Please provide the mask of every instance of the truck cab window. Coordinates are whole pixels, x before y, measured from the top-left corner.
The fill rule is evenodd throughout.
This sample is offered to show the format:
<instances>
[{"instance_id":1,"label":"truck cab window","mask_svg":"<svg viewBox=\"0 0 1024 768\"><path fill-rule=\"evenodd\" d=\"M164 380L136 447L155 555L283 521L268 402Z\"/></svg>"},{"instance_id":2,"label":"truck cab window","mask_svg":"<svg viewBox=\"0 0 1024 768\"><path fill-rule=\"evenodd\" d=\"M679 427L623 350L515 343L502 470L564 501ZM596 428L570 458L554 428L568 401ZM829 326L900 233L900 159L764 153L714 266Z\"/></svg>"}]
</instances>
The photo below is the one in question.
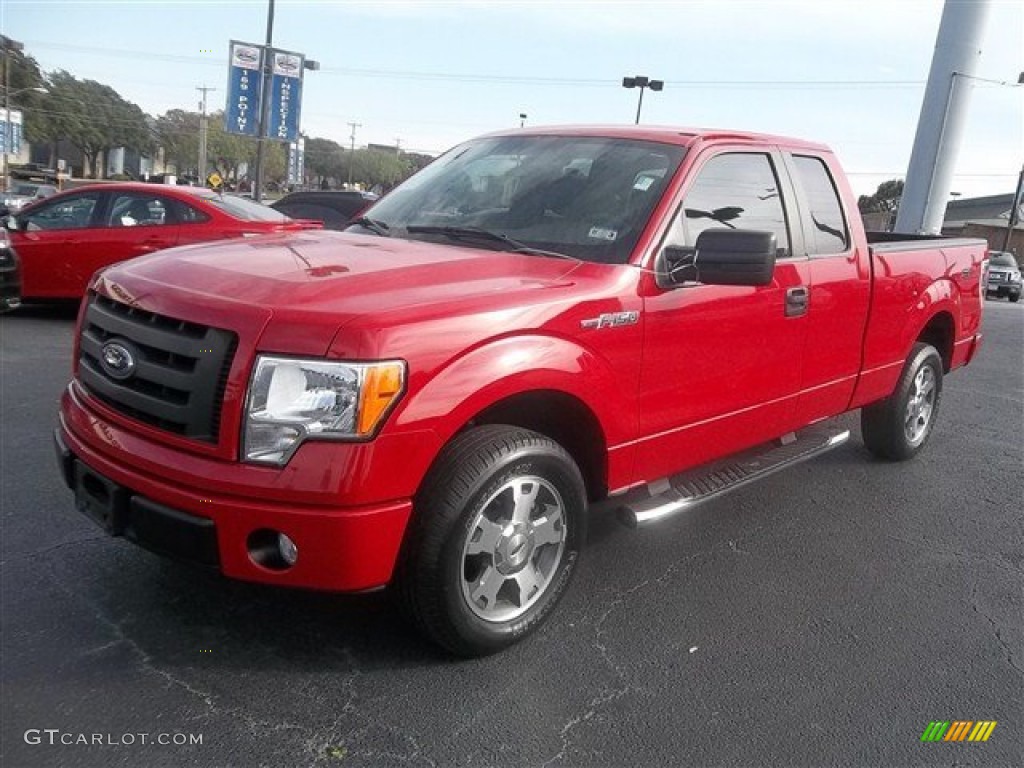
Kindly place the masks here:
<instances>
[{"instance_id":1,"label":"truck cab window","mask_svg":"<svg viewBox=\"0 0 1024 768\"><path fill-rule=\"evenodd\" d=\"M687 194L670 230L668 245L694 247L700 233L707 229L721 228L770 231L775 233L779 258L790 256L790 240L779 185L768 154L742 153L729 153L713 157L702 167Z\"/></svg>"},{"instance_id":2,"label":"truck cab window","mask_svg":"<svg viewBox=\"0 0 1024 768\"><path fill-rule=\"evenodd\" d=\"M849 240L845 221L833 179L823 161L817 157L794 155L793 160L798 180L806 195L811 221L811 231L808 246L809 253L820 255L842 253L848 249Z\"/></svg>"}]
</instances>

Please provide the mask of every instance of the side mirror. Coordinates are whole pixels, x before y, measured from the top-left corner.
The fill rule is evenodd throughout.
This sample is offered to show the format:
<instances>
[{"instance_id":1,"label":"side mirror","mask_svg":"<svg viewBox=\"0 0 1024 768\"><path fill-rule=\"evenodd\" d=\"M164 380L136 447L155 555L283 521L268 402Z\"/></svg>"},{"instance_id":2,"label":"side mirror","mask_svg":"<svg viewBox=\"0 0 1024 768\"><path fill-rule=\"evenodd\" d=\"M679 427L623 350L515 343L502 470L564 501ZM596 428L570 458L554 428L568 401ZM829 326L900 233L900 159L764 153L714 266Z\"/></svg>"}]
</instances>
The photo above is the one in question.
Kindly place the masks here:
<instances>
[{"instance_id":1,"label":"side mirror","mask_svg":"<svg viewBox=\"0 0 1024 768\"><path fill-rule=\"evenodd\" d=\"M16 232L19 231L19 224L15 216L9 215L4 218L4 225L7 230Z\"/></svg>"},{"instance_id":2,"label":"side mirror","mask_svg":"<svg viewBox=\"0 0 1024 768\"><path fill-rule=\"evenodd\" d=\"M769 285L772 281L777 252L775 234L767 231L716 229L704 230L698 237L693 260L697 280L703 284L753 286Z\"/></svg>"}]
</instances>

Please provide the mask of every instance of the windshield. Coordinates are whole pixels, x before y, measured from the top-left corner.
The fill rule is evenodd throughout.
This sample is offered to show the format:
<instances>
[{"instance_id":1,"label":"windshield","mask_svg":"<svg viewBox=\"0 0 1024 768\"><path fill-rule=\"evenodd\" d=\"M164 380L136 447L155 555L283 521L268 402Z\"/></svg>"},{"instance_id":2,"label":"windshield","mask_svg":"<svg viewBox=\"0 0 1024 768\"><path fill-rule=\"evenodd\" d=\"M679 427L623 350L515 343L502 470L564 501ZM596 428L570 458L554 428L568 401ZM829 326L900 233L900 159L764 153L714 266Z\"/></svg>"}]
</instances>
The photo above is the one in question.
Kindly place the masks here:
<instances>
[{"instance_id":1,"label":"windshield","mask_svg":"<svg viewBox=\"0 0 1024 768\"><path fill-rule=\"evenodd\" d=\"M992 252L990 255L990 266L1009 267L1016 267L1016 262L1010 254L1003 252Z\"/></svg>"},{"instance_id":2,"label":"windshield","mask_svg":"<svg viewBox=\"0 0 1024 768\"><path fill-rule=\"evenodd\" d=\"M684 147L637 140L569 136L506 136L478 139L454 148L389 194L367 212L368 217L386 228L391 236L421 239L447 238L438 228L448 229L451 243L480 247L481 240L470 237L450 238L452 229L477 229L508 238L525 247L556 252L584 260L607 263L626 263L659 198L684 157Z\"/></svg>"},{"instance_id":3,"label":"windshield","mask_svg":"<svg viewBox=\"0 0 1024 768\"><path fill-rule=\"evenodd\" d=\"M39 185L27 184L13 184L10 189L10 194L22 196L34 196L37 192L39 188Z\"/></svg>"},{"instance_id":4,"label":"windshield","mask_svg":"<svg viewBox=\"0 0 1024 768\"><path fill-rule=\"evenodd\" d=\"M290 220L288 216L264 205L239 197L214 195L204 198L236 219L247 221L284 222Z\"/></svg>"}]
</instances>

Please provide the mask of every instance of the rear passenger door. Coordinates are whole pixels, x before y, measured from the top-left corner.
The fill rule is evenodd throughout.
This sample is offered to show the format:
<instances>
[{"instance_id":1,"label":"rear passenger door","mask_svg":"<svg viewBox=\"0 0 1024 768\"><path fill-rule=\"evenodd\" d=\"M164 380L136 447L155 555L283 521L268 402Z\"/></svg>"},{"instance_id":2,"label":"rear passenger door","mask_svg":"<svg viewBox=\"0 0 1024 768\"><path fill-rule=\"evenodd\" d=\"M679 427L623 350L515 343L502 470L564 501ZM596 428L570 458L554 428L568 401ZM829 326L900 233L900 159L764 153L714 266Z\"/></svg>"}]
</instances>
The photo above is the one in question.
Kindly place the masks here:
<instances>
[{"instance_id":1,"label":"rear passenger door","mask_svg":"<svg viewBox=\"0 0 1024 768\"><path fill-rule=\"evenodd\" d=\"M805 247L809 268L808 328L804 358L803 391L798 407L799 418L805 424L845 411L852 395L860 369L864 332L870 300L869 254L857 250L841 201L838 182L843 178L833 155L791 152L784 157L795 187L801 213Z\"/></svg>"}]
</instances>

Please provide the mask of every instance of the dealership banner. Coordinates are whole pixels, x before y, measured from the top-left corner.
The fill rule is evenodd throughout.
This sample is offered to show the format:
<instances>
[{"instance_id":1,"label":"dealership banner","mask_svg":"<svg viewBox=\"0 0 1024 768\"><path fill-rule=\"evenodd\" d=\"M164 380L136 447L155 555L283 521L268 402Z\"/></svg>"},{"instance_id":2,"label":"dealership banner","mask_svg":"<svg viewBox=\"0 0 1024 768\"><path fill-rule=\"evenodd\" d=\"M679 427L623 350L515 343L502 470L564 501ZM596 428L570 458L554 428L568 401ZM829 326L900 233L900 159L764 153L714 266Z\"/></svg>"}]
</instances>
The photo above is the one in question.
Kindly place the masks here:
<instances>
[{"instance_id":1,"label":"dealership banner","mask_svg":"<svg viewBox=\"0 0 1024 768\"><path fill-rule=\"evenodd\" d=\"M299 138L299 124L304 63L304 55L275 49L272 53L272 78L270 88L269 126L266 135L271 139L294 143Z\"/></svg>"},{"instance_id":2,"label":"dealership banner","mask_svg":"<svg viewBox=\"0 0 1024 768\"><path fill-rule=\"evenodd\" d=\"M262 46L236 41L230 41L229 71L225 117L225 129L230 133L258 137L259 130L262 78Z\"/></svg>"},{"instance_id":3,"label":"dealership banner","mask_svg":"<svg viewBox=\"0 0 1024 768\"><path fill-rule=\"evenodd\" d=\"M304 138L299 138L298 142L294 142L289 145L288 168L288 185L300 185L304 183Z\"/></svg>"},{"instance_id":4,"label":"dealership banner","mask_svg":"<svg viewBox=\"0 0 1024 768\"><path fill-rule=\"evenodd\" d=\"M0 108L0 121L2 121L2 129L0 129L0 153L7 154L18 154L21 150L23 118L21 110L7 110Z\"/></svg>"}]
</instances>

